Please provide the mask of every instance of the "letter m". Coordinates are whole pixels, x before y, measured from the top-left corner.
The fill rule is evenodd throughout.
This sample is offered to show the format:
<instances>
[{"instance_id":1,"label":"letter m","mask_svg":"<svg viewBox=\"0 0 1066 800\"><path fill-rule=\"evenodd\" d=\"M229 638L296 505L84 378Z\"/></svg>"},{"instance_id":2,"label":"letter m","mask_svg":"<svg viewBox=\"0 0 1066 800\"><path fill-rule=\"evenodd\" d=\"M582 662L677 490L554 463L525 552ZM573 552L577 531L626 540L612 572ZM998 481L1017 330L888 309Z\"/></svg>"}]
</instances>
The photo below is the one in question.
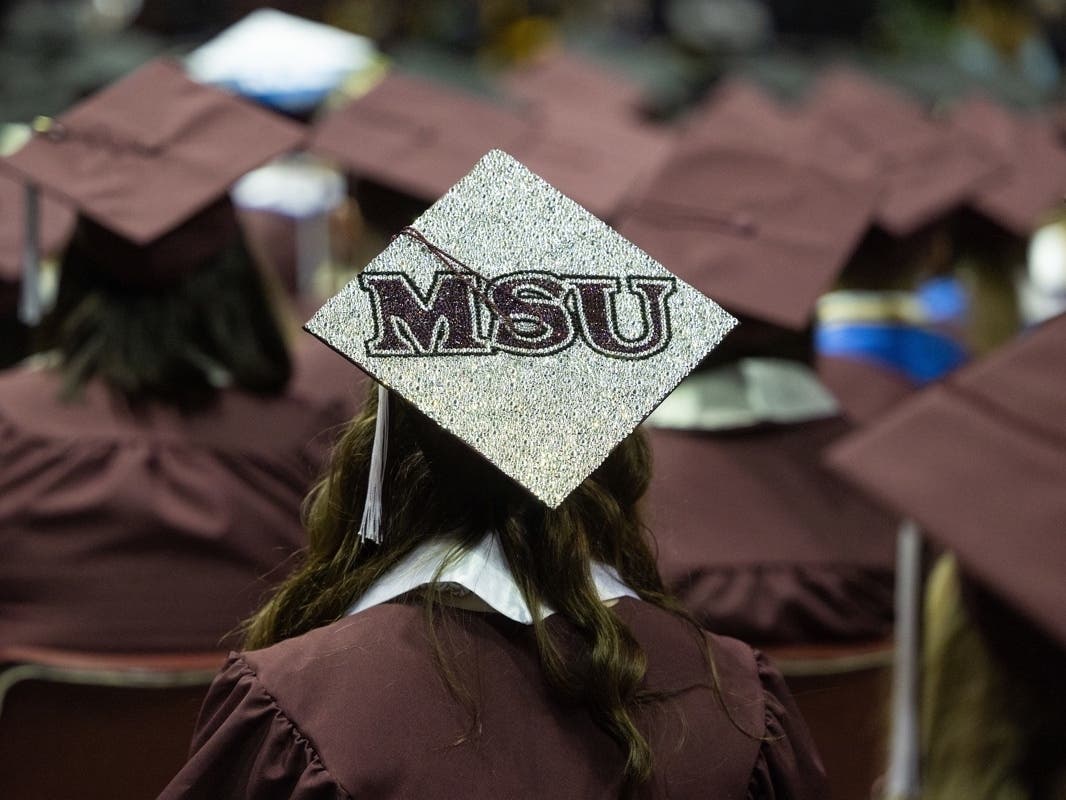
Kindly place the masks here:
<instances>
[{"instance_id":1,"label":"letter m","mask_svg":"<svg viewBox=\"0 0 1066 800\"><path fill-rule=\"evenodd\" d=\"M360 287L369 294L375 320L375 336L366 342L368 356L383 356L486 354L492 352L489 343L479 335L479 309L475 297L477 276L438 271L428 292L424 296L405 273L379 272L363 272L359 277Z\"/></svg>"}]
</instances>

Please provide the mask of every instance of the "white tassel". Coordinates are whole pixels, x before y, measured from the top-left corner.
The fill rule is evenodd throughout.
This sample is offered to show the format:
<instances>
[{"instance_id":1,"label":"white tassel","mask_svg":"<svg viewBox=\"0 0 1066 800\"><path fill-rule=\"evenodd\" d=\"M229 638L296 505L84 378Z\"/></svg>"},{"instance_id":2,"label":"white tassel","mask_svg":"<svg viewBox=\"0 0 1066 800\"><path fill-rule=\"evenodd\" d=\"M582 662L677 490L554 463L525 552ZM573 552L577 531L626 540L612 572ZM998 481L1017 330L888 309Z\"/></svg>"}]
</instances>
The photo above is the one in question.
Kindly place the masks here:
<instances>
[{"instance_id":1,"label":"white tassel","mask_svg":"<svg viewBox=\"0 0 1066 800\"><path fill-rule=\"evenodd\" d=\"M28 184L25 188L24 229L24 237L22 257L22 278L18 317L27 326L37 326L43 315L43 303L40 290L39 259L39 214L38 189Z\"/></svg>"},{"instance_id":2,"label":"white tassel","mask_svg":"<svg viewBox=\"0 0 1066 800\"><path fill-rule=\"evenodd\" d=\"M920 729L919 716L920 672L920 619L922 595L922 578L921 567L922 539L919 527L913 520L904 520L897 539L896 584L895 662L893 672L892 701L892 726L890 740L889 764L886 776L886 797L890 800L914 800L920 796Z\"/></svg>"},{"instance_id":3,"label":"white tassel","mask_svg":"<svg viewBox=\"0 0 1066 800\"><path fill-rule=\"evenodd\" d=\"M388 400L388 390L379 383L377 395L378 402L374 441L370 464L367 491L360 528L360 535L362 539L381 544L383 472L387 451L389 405Z\"/></svg>"}]
</instances>

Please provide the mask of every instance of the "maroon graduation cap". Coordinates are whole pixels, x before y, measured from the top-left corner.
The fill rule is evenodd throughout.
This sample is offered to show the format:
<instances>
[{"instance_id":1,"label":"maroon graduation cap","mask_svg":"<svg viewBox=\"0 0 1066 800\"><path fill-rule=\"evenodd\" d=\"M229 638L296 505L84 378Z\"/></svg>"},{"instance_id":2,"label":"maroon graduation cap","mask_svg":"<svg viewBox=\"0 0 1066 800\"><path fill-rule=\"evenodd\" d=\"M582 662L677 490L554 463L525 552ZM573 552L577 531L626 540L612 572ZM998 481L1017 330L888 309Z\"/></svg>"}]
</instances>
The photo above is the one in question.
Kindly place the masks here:
<instances>
[{"instance_id":1,"label":"maroon graduation cap","mask_svg":"<svg viewBox=\"0 0 1066 800\"><path fill-rule=\"evenodd\" d=\"M729 310L800 331L808 325L818 298L833 284L870 225L877 196L877 183L846 178L764 149L709 145L679 149L619 223L620 232L702 291L716 298Z\"/></svg>"},{"instance_id":2,"label":"maroon graduation cap","mask_svg":"<svg viewBox=\"0 0 1066 800\"><path fill-rule=\"evenodd\" d=\"M837 68L825 74L805 104L806 111L868 150L877 161L886 183L877 211L877 223L889 233L900 237L908 235L960 207L972 196L975 187L999 167L986 150L951 126L934 120L917 104L893 88L851 70Z\"/></svg>"},{"instance_id":3,"label":"maroon graduation cap","mask_svg":"<svg viewBox=\"0 0 1066 800\"><path fill-rule=\"evenodd\" d=\"M436 200L464 175L493 146L513 152L528 133L527 122L511 109L472 94L412 75L392 72L368 92L328 115L313 128L309 149L337 161L357 177L371 180L427 202Z\"/></svg>"},{"instance_id":4,"label":"maroon graduation cap","mask_svg":"<svg viewBox=\"0 0 1066 800\"><path fill-rule=\"evenodd\" d=\"M731 78L718 85L709 98L695 109L686 121L678 147L682 149L698 149L707 145L715 145L763 150L784 158L807 164L857 180L876 180L877 161L870 152L834 126L800 108L785 105L755 84L742 78Z\"/></svg>"},{"instance_id":5,"label":"maroon graduation cap","mask_svg":"<svg viewBox=\"0 0 1066 800\"><path fill-rule=\"evenodd\" d=\"M535 132L518 151L526 165L598 217L609 220L616 219L665 164L676 142L673 133L661 128L621 121L599 113L580 114L576 112L572 116L552 115L531 117Z\"/></svg>"},{"instance_id":6,"label":"maroon graduation cap","mask_svg":"<svg viewBox=\"0 0 1066 800\"><path fill-rule=\"evenodd\" d=\"M504 84L509 94L550 113L607 116L615 117L620 120L635 119L639 113L644 95L643 87L629 77L561 48L553 47L541 52L505 75Z\"/></svg>"},{"instance_id":7,"label":"maroon graduation cap","mask_svg":"<svg viewBox=\"0 0 1066 800\"><path fill-rule=\"evenodd\" d=\"M123 281L151 284L163 283L197 265L237 233L237 222L227 195L230 185L248 171L301 144L305 136L303 127L223 91L192 82L176 63L163 58L149 63L79 103L56 119L38 119L30 142L3 161L28 184L76 208L82 215L74 235L97 256L97 261Z\"/></svg>"},{"instance_id":8,"label":"maroon graduation cap","mask_svg":"<svg viewBox=\"0 0 1066 800\"><path fill-rule=\"evenodd\" d=\"M1066 315L1061 315L1024 334L990 356L954 374L895 409L875 425L838 444L829 454L832 467L886 505L914 519L932 541L955 552L963 568L1066 648L1066 491L1066 323Z\"/></svg>"},{"instance_id":9,"label":"maroon graduation cap","mask_svg":"<svg viewBox=\"0 0 1066 800\"><path fill-rule=\"evenodd\" d=\"M273 157L298 147L304 139L304 128L226 92L192 82L175 62L163 59L153 61L73 107L56 120L39 126L41 130L22 148L4 161L28 181L74 205L84 214L136 244L146 244L166 234L221 197L238 178Z\"/></svg>"},{"instance_id":10,"label":"maroon graduation cap","mask_svg":"<svg viewBox=\"0 0 1066 800\"><path fill-rule=\"evenodd\" d=\"M951 118L953 126L991 151L1004 166L977 186L970 202L974 209L1017 236L1028 237L1038 225L1042 216L1061 206L1066 195L1066 151L1059 142L1057 133L1047 119L1008 108L984 96L971 96L952 109Z\"/></svg>"},{"instance_id":11,"label":"maroon graduation cap","mask_svg":"<svg viewBox=\"0 0 1066 800\"><path fill-rule=\"evenodd\" d=\"M562 115L509 106L416 76L392 73L373 89L325 118L312 132L311 150L340 163L353 174L428 202L440 197L490 149L506 150L597 216L612 218L664 160L673 142L669 134L649 127L623 124L609 115Z\"/></svg>"}]
</instances>

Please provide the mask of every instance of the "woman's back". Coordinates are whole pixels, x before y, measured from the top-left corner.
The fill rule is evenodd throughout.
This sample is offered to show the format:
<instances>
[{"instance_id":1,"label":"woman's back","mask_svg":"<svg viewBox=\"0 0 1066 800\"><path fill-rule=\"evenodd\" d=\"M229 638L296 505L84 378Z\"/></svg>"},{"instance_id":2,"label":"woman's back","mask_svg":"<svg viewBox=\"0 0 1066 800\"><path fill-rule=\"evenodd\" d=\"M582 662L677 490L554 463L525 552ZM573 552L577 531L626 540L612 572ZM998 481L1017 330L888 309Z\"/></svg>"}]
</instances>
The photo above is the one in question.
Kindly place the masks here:
<instances>
[{"instance_id":1,"label":"woman's back","mask_svg":"<svg viewBox=\"0 0 1066 800\"><path fill-rule=\"evenodd\" d=\"M159 403L134 410L97 380L86 385L79 399L60 400L62 377L52 370L20 368L0 375L0 558L0 643L100 650L214 649L257 606L266 590L283 578L286 559L305 542L298 516L301 500L317 474L331 441L323 432L350 411L292 387L278 396L259 396L229 389L218 391L214 404L190 414Z\"/></svg>"},{"instance_id":2,"label":"woman's back","mask_svg":"<svg viewBox=\"0 0 1066 800\"><path fill-rule=\"evenodd\" d=\"M234 656L213 687L204 710L190 761L161 798L255 797L260 800L272 798L365 797L384 798L619 797L624 754L582 705L562 702L543 677L533 628L497 614L447 608L436 621L443 662L459 691L453 695L441 675L422 603L384 603L265 649ZM641 707L634 716L655 754L653 777L638 796L675 798L824 797L824 779L808 735L778 675L761 656L736 640L708 636L717 674L718 698L695 629L674 615L639 600L624 597L612 609L648 655L645 688L668 695ZM553 636L567 642L567 624L559 614L547 620Z\"/></svg>"}]
</instances>

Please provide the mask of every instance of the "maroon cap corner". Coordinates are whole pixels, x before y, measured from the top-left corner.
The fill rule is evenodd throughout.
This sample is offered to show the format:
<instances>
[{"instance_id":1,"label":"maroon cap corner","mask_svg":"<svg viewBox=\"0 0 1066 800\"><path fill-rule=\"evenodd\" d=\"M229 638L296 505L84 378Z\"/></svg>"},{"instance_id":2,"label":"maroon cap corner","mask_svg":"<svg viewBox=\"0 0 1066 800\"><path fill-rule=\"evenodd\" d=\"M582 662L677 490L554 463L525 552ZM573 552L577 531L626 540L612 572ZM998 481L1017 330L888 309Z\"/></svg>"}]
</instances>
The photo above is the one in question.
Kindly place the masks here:
<instances>
[{"instance_id":1,"label":"maroon cap corner","mask_svg":"<svg viewBox=\"0 0 1066 800\"><path fill-rule=\"evenodd\" d=\"M31 141L3 161L23 179L64 201L105 228L139 245L146 245L176 229L224 195L238 178L274 157L299 147L306 136L303 127L224 91L191 82L178 63L161 58L151 62L74 106L55 120L39 121Z\"/></svg>"},{"instance_id":2,"label":"maroon cap corner","mask_svg":"<svg viewBox=\"0 0 1066 800\"><path fill-rule=\"evenodd\" d=\"M830 466L891 509L916 520L930 540L955 552L967 572L1032 620L1062 645L1066 645L1066 580L1066 460L1066 325L1064 314L1025 334L1010 344L908 400L877 423L839 442L829 453Z\"/></svg>"}]
</instances>

